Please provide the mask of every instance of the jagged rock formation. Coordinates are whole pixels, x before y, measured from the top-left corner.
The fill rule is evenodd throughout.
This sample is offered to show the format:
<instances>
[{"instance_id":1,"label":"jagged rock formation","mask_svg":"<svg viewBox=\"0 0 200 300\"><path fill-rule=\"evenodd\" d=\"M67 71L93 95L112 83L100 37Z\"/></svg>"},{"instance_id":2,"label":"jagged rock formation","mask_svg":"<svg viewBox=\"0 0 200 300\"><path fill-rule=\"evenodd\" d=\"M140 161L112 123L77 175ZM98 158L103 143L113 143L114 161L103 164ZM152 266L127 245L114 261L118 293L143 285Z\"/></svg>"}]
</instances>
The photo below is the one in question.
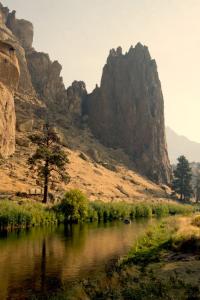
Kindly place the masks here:
<instances>
[{"instance_id":1,"label":"jagged rock formation","mask_svg":"<svg viewBox=\"0 0 200 300\"><path fill-rule=\"evenodd\" d=\"M29 21L16 19L16 12L14 11L10 13L7 10L6 19L6 25L12 32L17 38L21 45L24 49L29 73L31 78L31 82L36 92L38 97L43 100L46 105L48 106L48 110L65 113L66 115L66 119L70 119L70 121L80 119L82 102L82 97L87 93L86 90L85 83L76 81L66 90L61 75L62 66L60 65L58 61L51 61L48 54L41 52L37 52L33 47L33 34L34 36L33 25Z\"/></svg>"},{"instance_id":2,"label":"jagged rock formation","mask_svg":"<svg viewBox=\"0 0 200 300\"><path fill-rule=\"evenodd\" d=\"M15 15L14 13L10 13L8 8L4 7L0 2L0 40L4 41L8 41L12 43L12 44L16 50L16 54L18 59L20 70L20 78L18 90L21 93L30 95L34 95L34 90L32 84L30 75L28 69L25 55L25 51L23 47L20 43L20 41L17 36L15 36L9 28L7 23L10 18L11 14L15 19ZM17 29L17 23L15 29L16 31Z\"/></svg>"},{"instance_id":3,"label":"jagged rock formation","mask_svg":"<svg viewBox=\"0 0 200 300\"><path fill-rule=\"evenodd\" d=\"M76 81L67 89L65 88L62 77L60 75L62 68L58 61L51 61L48 54L36 51L33 47L33 37L34 33L33 26L29 21L16 19L16 11L10 12L9 9L0 4L0 14L1 18L0 31L0 39L5 40L12 40L12 42L15 46L20 66L20 81L18 90L15 98L17 118L17 129L31 128L30 124L37 123L38 112L39 110L39 115L43 120L47 116L53 120L59 119L63 126L64 120L58 115L60 114L65 115L65 123L73 124L79 122L80 124L80 119L82 103L82 98L86 93L85 83ZM42 107L42 117L41 114L41 105ZM28 111L29 113L24 113L24 111ZM41 100L38 104L38 99Z\"/></svg>"},{"instance_id":4,"label":"jagged rock formation","mask_svg":"<svg viewBox=\"0 0 200 300\"><path fill-rule=\"evenodd\" d=\"M85 83L82 81L74 81L71 86L67 89L67 93L68 105L67 109L73 118L74 119L80 119L82 115L82 106L87 96L87 92Z\"/></svg>"},{"instance_id":5,"label":"jagged rock formation","mask_svg":"<svg viewBox=\"0 0 200 300\"><path fill-rule=\"evenodd\" d=\"M85 83L81 81L74 81L70 87L66 89L61 76L60 76L62 68L58 61L52 62L47 54L40 52L38 52L33 49L26 50L26 55L29 71L31 75L33 85L40 99L42 99L49 109L54 112L65 114L66 120L75 121L80 120L81 112L82 102L84 98L87 94Z\"/></svg>"},{"instance_id":6,"label":"jagged rock formation","mask_svg":"<svg viewBox=\"0 0 200 300\"><path fill-rule=\"evenodd\" d=\"M20 19L22 20L16 19L16 13L15 11L11 11L13 12L7 14L6 24L7 26L18 39L21 45L25 50L30 49L32 48L33 40L33 27L32 23L26 20Z\"/></svg>"},{"instance_id":7,"label":"jagged rock formation","mask_svg":"<svg viewBox=\"0 0 200 300\"><path fill-rule=\"evenodd\" d=\"M19 69L18 62L16 57L15 50L11 44L0 41L0 156L6 157L14 153L15 149L15 124L16 120L15 116L14 99L14 92L18 86L19 76Z\"/></svg>"},{"instance_id":8,"label":"jagged rock formation","mask_svg":"<svg viewBox=\"0 0 200 300\"><path fill-rule=\"evenodd\" d=\"M84 107L84 113L88 115L88 119L89 125L93 132L106 146L116 148L122 148L129 154L134 161L138 170L143 174L155 181L169 183L170 179L170 168L165 137L164 116L164 107L163 98L160 81L158 76L156 62L151 59L148 48L138 43L135 48L131 47L129 52L124 55L120 46L116 51L112 49L103 70L101 82L101 86L96 88L88 97Z\"/></svg>"},{"instance_id":9,"label":"jagged rock formation","mask_svg":"<svg viewBox=\"0 0 200 300\"><path fill-rule=\"evenodd\" d=\"M19 87L15 95L15 102L17 118L17 131L21 137L24 133L40 129L47 115L49 119L62 131L70 130L83 121L81 129L88 123L95 136L105 145L114 148L122 148L130 157L139 171L155 181L169 183L170 175L170 168L165 140L163 98L155 61L151 59L147 48L139 44L135 48L131 48L127 54L123 55L120 47L116 50L111 51L104 69L100 88L96 87L92 94L88 95L84 82L74 81L70 87L66 90L61 75L61 65L56 61L52 61L47 54L36 51L33 47L33 25L25 20L18 20L15 15L15 11L11 12L0 4L0 41L9 41L16 50L20 71ZM18 145L22 144L18 138Z\"/></svg>"},{"instance_id":10,"label":"jagged rock formation","mask_svg":"<svg viewBox=\"0 0 200 300\"><path fill-rule=\"evenodd\" d=\"M60 73L62 68L60 64L56 61L52 62L47 54L33 50L31 51L29 50L26 54L28 65L29 70L32 79L33 85L39 97L43 100L50 105L53 104L58 103L61 98L66 98L65 91L65 87L62 80L62 77L60 77Z\"/></svg>"}]
</instances>

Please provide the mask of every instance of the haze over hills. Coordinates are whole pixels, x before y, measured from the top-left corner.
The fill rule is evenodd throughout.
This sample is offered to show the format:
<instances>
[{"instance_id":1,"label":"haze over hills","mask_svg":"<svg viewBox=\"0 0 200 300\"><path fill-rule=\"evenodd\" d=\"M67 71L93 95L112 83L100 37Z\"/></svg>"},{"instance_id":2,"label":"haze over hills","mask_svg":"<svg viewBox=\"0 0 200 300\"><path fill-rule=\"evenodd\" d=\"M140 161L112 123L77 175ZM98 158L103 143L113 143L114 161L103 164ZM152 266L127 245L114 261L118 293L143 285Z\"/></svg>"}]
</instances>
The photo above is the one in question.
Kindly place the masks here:
<instances>
[{"instance_id":1,"label":"haze over hills","mask_svg":"<svg viewBox=\"0 0 200 300\"><path fill-rule=\"evenodd\" d=\"M185 155L187 159L191 162L200 162L200 143L194 142L189 139L185 136L179 135L169 127L166 127L166 135L168 147L168 151L171 163L173 164L177 162L177 158L181 155Z\"/></svg>"}]
</instances>

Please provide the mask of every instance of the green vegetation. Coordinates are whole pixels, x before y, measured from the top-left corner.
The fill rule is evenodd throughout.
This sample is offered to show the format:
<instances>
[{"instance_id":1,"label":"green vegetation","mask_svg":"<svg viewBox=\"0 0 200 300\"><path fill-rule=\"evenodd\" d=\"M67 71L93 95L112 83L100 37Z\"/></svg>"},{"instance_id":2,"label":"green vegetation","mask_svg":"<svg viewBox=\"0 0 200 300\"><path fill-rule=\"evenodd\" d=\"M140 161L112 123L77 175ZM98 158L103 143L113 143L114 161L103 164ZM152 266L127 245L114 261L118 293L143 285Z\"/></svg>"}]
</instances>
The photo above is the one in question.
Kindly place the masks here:
<instances>
[{"instance_id":1,"label":"green vegetation","mask_svg":"<svg viewBox=\"0 0 200 300\"><path fill-rule=\"evenodd\" d=\"M35 169L37 170L38 178L42 180L42 185L44 190L43 197L43 202L47 204L48 198L48 194L49 184L52 178L55 174L60 177L60 179L66 183L69 181L69 176L65 170L65 166L69 161L65 152L61 148L58 136L53 128L46 123L43 129L43 133L31 135L30 139L37 147L35 153L29 158L28 162L31 166L33 171Z\"/></svg>"},{"instance_id":2,"label":"green vegetation","mask_svg":"<svg viewBox=\"0 0 200 300\"><path fill-rule=\"evenodd\" d=\"M170 215L183 214L191 213L195 209L190 205L185 205L173 203L138 203L116 202L111 202L107 203L100 201L89 202L87 198L83 193L78 190L72 190L66 193L60 204L56 205L54 209L60 214L64 215L65 222L94 221L102 221L104 222L116 220L123 220L127 218L132 220L139 218L149 218L153 216L158 217L162 217Z\"/></svg>"},{"instance_id":3,"label":"green vegetation","mask_svg":"<svg viewBox=\"0 0 200 300\"><path fill-rule=\"evenodd\" d=\"M169 215L181 214L185 214L193 211L192 206L188 205L184 205L172 203L142 203L134 204L123 202L119 202L105 203L101 201L95 201L89 204L92 209L92 211L96 212L98 219L104 221L109 221L128 218L129 219L145 218L149 218L153 216L159 217L163 217Z\"/></svg>"},{"instance_id":4,"label":"green vegetation","mask_svg":"<svg viewBox=\"0 0 200 300\"><path fill-rule=\"evenodd\" d=\"M49 206L44 204L28 200L8 201L0 201L0 229L4 229L6 228L11 229L17 227L27 227L52 223L67 223L90 222L96 221L103 222L118 220L144 218L149 218L153 216L157 217L161 217L178 214L187 214L194 211L194 207L190 205L184 205L173 203L135 203L117 202L107 203L99 201L90 202L84 194L78 190L72 190L64 194L63 198L59 204Z\"/></svg>"},{"instance_id":5,"label":"green vegetation","mask_svg":"<svg viewBox=\"0 0 200 300\"><path fill-rule=\"evenodd\" d=\"M180 199L183 200L189 200L192 194L192 188L191 184L192 174L190 166L188 161L185 156L180 156L178 159L178 163L176 168L174 172L173 188L175 192L176 192L180 195Z\"/></svg>"},{"instance_id":6,"label":"green vegetation","mask_svg":"<svg viewBox=\"0 0 200 300\"><path fill-rule=\"evenodd\" d=\"M31 226L35 226L48 224L57 222L58 218L55 213L40 203L36 203L28 201L23 201L17 202L5 200L0 202L0 230L11 230L15 228L26 228Z\"/></svg>"},{"instance_id":7,"label":"green vegetation","mask_svg":"<svg viewBox=\"0 0 200 300\"><path fill-rule=\"evenodd\" d=\"M190 216L184 217L176 217L168 218L153 225L137 243L129 253L127 257L123 258L115 264L111 264L110 268L106 267L106 273L97 275L93 278L83 280L78 283L69 291L68 286L63 286L61 291L48 299L54 300L75 299L111 299L120 300L124 299L131 300L148 300L153 299L171 300L175 299L179 300L200 299L199 274L199 256L195 258L195 254L199 254L200 244L200 234L199 229L193 226L194 220L200 219L200 216L194 218Z\"/></svg>"},{"instance_id":8,"label":"green vegetation","mask_svg":"<svg viewBox=\"0 0 200 300\"><path fill-rule=\"evenodd\" d=\"M82 283L78 288L82 290L83 300L85 294L88 299L132 299L137 300L160 299L177 299L181 300L196 299L200 299L199 276L197 278L199 262L199 258L195 258L195 254L198 254L200 249L200 232L191 226L191 217L181 217L179 218L171 218L161 222L151 228L137 243L125 258L123 258L114 266L110 272L94 280L93 279ZM200 216L197 216L192 222L199 220ZM183 257L187 257L186 261ZM188 261L191 257L191 261Z\"/></svg>"},{"instance_id":9,"label":"green vegetation","mask_svg":"<svg viewBox=\"0 0 200 300\"><path fill-rule=\"evenodd\" d=\"M56 208L56 210L60 213L64 215L64 218L65 222L73 222L77 223L79 221L83 221L87 219L89 210L89 202L85 195L78 190L72 190L70 191L65 193L65 194L61 202Z\"/></svg>"},{"instance_id":10,"label":"green vegetation","mask_svg":"<svg viewBox=\"0 0 200 300\"><path fill-rule=\"evenodd\" d=\"M171 244L171 237L173 232L175 232L176 228L177 227L173 225L170 222L170 227L168 223L169 222L161 222L161 223L157 225L148 231L145 236L140 239L137 243L135 247L131 250L127 257L123 260L122 264L127 264L131 263L138 264L143 264L145 265L150 262L159 260L159 253L165 249L169 249L169 248Z\"/></svg>"}]
</instances>

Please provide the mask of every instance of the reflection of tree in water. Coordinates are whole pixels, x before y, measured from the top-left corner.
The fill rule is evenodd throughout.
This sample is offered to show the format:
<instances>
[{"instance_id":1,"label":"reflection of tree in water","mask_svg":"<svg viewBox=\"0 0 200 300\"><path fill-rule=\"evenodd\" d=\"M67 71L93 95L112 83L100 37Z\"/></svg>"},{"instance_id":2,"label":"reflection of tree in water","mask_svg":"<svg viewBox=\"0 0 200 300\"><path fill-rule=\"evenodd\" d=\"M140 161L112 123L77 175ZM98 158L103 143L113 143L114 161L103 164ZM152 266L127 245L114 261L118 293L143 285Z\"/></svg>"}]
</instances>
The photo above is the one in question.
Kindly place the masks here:
<instances>
[{"instance_id":1,"label":"reflection of tree in water","mask_svg":"<svg viewBox=\"0 0 200 300\"><path fill-rule=\"evenodd\" d=\"M9 287L8 295L7 300L23 300L28 299L35 296L40 297L44 300L48 298L50 293L53 293L57 291L61 288L62 284L61 278L62 268L60 264L57 265L58 269L54 270L53 274L50 272L48 272L48 266L50 263L50 258L47 254L48 250L51 254L51 249L48 248L48 243L46 238L43 239L41 246L41 251L40 260L35 260L33 272L24 280L19 279L17 287L15 286L11 286L12 284Z\"/></svg>"},{"instance_id":2,"label":"reflection of tree in water","mask_svg":"<svg viewBox=\"0 0 200 300\"><path fill-rule=\"evenodd\" d=\"M84 278L89 276L104 269L105 263L125 252L130 242L132 243L145 229L147 225L139 223L133 223L129 226L120 223L97 224L99 223L70 225L63 227L64 226L32 229L29 234L24 233L19 236L17 234L11 235L6 242L3 238L2 243L0 261L0 295L9 295L7 299L17 300L32 299L29 297L35 295L40 299L48 299L44 294L52 294L63 287L63 283L68 286L68 291L77 279ZM6 276L3 275L3 270L7 270Z\"/></svg>"},{"instance_id":3,"label":"reflection of tree in water","mask_svg":"<svg viewBox=\"0 0 200 300\"><path fill-rule=\"evenodd\" d=\"M41 290L43 294L46 290L45 281L46 283L46 240L44 237L42 245L41 265Z\"/></svg>"},{"instance_id":4,"label":"reflection of tree in water","mask_svg":"<svg viewBox=\"0 0 200 300\"><path fill-rule=\"evenodd\" d=\"M70 225L72 224L67 224L64 229L64 234L66 238L65 245L67 249L70 246L68 245L72 246L75 251L77 250L79 252L82 247L83 249L86 242L88 240L86 239L88 234L89 226L88 224L76 224Z\"/></svg>"}]
</instances>

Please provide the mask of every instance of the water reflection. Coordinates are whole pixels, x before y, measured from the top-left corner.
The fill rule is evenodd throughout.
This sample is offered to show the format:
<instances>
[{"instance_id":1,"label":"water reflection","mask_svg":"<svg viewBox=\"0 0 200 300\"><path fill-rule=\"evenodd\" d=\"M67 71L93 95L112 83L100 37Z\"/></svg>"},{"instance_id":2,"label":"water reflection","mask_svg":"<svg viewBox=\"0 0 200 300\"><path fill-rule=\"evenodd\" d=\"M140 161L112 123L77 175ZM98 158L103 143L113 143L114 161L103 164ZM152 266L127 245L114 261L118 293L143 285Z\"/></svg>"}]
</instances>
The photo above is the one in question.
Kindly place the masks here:
<instances>
[{"instance_id":1,"label":"water reflection","mask_svg":"<svg viewBox=\"0 0 200 300\"><path fill-rule=\"evenodd\" d=\"M94 275L94 272L99 272L104 268L106 263L110 260L126 253L135 240L142 234L148 225L147 221L140 222L124 225L123 223L91 224L42 228L35 228L28 231L20 231L10 234L1 233L0 240L0 300L8 299L17 300L29 299L31 293L38 294L45 294L50 291L54 292L61 287L63 283L68 283L72 284L75 280Z\"/></svg>"}]
</instances>

